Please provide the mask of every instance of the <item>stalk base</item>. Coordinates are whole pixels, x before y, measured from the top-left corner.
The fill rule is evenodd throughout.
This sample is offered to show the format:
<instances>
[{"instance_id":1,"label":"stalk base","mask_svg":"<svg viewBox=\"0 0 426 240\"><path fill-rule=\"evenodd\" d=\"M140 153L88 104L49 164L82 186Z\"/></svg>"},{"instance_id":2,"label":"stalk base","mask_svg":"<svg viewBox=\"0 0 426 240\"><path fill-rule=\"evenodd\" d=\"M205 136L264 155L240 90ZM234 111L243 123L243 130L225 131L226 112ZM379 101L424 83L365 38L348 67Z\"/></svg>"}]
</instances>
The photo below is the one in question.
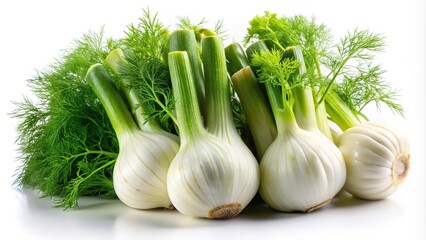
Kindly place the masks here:
<instances>
[{"instance_id":1,"label":"stalk base","mask_svg":"<svg viewBox=\"0 0 426 240\"><path fill-rule=\"evenodd\" d=\"M392 165L392 181L393 185L397 186L401 184L405 179L408 173L410 166L410 154L406 153L398 153Z\"/></svg>"},{"instance_id":2,"label":"stalk base","mask_svg":"<svg viewBox=\"0 0 426 240\"><path fill-rule=\"evenodd\" d=\"M242 205L238 203L233 203L235 204L228 204L220 206L217 207L208 212L208 218L221 219L229 219L234 217L239 214L242 210Z\"/></svg>"},{"instance_id":3,"label":"stalk base","mask_svg":"<svg viewBox=\"0 0 426 240\"><path fill-rule=\"evenodd\" d=\"M331 203L331 202L333 198L329 198L331 199L328 199L324 201L319 204L312 207L306 210L305 212L308 213L312 212L330 203Z\"/></svg>"}]
</instances>

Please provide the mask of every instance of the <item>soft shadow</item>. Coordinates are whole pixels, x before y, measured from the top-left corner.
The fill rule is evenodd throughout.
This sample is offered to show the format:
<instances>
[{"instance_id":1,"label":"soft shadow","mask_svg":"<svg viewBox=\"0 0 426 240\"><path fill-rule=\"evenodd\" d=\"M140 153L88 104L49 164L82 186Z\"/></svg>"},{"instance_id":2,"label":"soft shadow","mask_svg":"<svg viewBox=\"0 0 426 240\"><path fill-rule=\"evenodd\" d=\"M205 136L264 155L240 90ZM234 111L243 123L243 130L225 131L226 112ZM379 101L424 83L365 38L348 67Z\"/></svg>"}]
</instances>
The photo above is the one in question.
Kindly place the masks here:
<instances>
[{"instance_id":1,"label":"soft shadow","mask_svg":"<svg viewBox=\"0 0 426 240\"><path fill-rule=\"evenodd\" d=\"M97 197L80 197L77 208L69 209L65 209L61 207L56 207L54 202L59 198L51 197L43 197L38 191L22 188L14 188L15 196L19 201L22 208L30 212L68 212L72 213L79 212L83 212L96 211L99 209L111 208L115 205L121 205L121 202L117 199L104 199Z\"/></svg>"},{"instance_id":2,"label":"soft shadow","mask_svg":"<svg viewBox=\"0 0 426 240\"><path fill-rule=\"evenodd\" d=\"M228 220L221 221L210 219L203 219L186 216L180 213L176 210L164 209L144 210L140 210L128 208L115 222L115 228L129 228L134 227L141 228L139 227L158 228L194 228L199 227L214 226Z\"/></svg>"},{"instance_id":3,"label":"soft shadow","mask_svg":"<svg viewBox=\"0 0 426 240\"><path fill-rule=\"evenodd\" d=\"M269 207L267 204L263 203L258 203L254 204L251 204L246 207L241 214L236 217L238 218L251 221L262 221L266 219L270 220L277 219L290 219L303 217L308 214L307 213L299 212L289 212L289 213L277 211Z\"/></svg>"},{"instance_id":4,"label":"soft shadow","mask_svg":"<svg viewBox=\"0 0 426 240\"><path fill-rule=\"evenodd\" d=\"M192 218L184 215L175 210L164 209L140 210L129 208L117 199L111 200L87 197L83 197L79 202L79 208L65 210L53 207L52 198L41 198L35 191L18 189L15 193L17 201L23 210L20 217L20 222L35 232L40 232L44 229L49 229L55 234L60 234L64 231L63 226L73 226L73 228L85 229L96 232L102 231L103 235L113 234L116 239L128 239L132 236L148 236L152 234L167 239L176 239L173 235L185 236L189 232L205 231L214 233L220 229L240 226L242 222L257 225L261 223L277 222L281 221L291 224L298 221L292 221L298 219L315 221L319 217L329 211L340 214L341 209L348 208L351 214L356 214L360 208L368 211L373 208L379 215L396 216L401 212L400 206L391 200L377 201L369 201L356 198L345 192L339 193L332 203L311 213L285 213L276 211L261 202L251 203L235 218L227 220L219 220Z\"/></svg>"},{"instance_id":5,"label":"soft shadow","mask_svg":"<svg viewBox=\"0 0 426 240\"><path fill-rule=\"evenodd\" d=\"M40 209L50 209L52 206L52 200L49 198L43 198L41 194L40 193L36 191L23 188L15 187L13 187L13 191L15 199L17 199L17 201L23 210L32 211Z\"/></svg>"},{"instance_id":6,"label":"soft shadow","mask_svg":"<svg viewBox=\"0 0 426 240\"><path fill-rule=\"evenodd\" d=\"M19 223L27 229L37 235L42 234L47 229L54 234L60 234L61 231L64 231L63 227L67 225L74 226L81 229L94 228L91 231L106 229L111 229L116 219L126 207L121 206L119 200L108 200L96 198L84 197L79 201L81 207L73 209L66 209L55 207L53 203L54 198L47 197L43 197L36 191L18 188L14 192L15 198L18 199L21 211L17 214Z\"/></svg>"},{"instance_id":7,"label":"soft shadow","mask_svg":"<svg viewBox=\"0 0 426 240\"><path fill-rule=\"evenodd\" d=\"M337 208L351 208L361 206L373 205L387 200L378 201L361 199L354 197L349 193L345 191L341 191L335 198L332 203L333 206Z\"/></svg>"},{"instance_id":8,"label":"soft shadow","mask_svg":"<svg viewBox=\"0 0 426 240\"><path fill-rule=\"evenodd\" d=\"M124 204L118 200L120 199L104 199L96 197L80 197L78 207L74 209L69 209L66 211L95 211L99 209L105 210L107 208L118 207L123 205Z\"/></svg>"}]
</instances>

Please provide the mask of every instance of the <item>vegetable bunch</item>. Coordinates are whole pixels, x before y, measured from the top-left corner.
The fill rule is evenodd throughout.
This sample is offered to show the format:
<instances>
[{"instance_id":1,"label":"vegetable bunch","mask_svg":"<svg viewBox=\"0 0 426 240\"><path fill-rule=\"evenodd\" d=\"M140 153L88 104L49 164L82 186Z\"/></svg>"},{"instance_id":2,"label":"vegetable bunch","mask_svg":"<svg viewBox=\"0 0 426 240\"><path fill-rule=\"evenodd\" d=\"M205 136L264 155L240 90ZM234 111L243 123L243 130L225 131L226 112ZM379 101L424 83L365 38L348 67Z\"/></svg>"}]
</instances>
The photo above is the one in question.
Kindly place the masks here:
<instances>
[{"instance_id":1,"label":"vegetable bunch","mask_svg":"<svg viewBox=\"0 0 426 240\"><path fill-rule=\"evenodd\" d=\"M173 32L162 25L147 9L137 25L130 24L123 39L104 39L102 31L86 35L58 61L28 82L38 98L36 103L26 99L17 103L13 116L21 120L18 129L22 164L18 170L16 184L40 191L44 196L55 197L55 205L66 208L76 207L80 196L118 197L124 204L136 209L173 208L186 215L204 218L231 218L237 215L259 194L263 201L273 209L286 212L311 212L331 202L342 189L357 197L367 199L382 199L387 197L404 181L409 169L409 143L405 136L389 126L369 120L364 110L370 103L384 104L396 113L403 114L403 108L396 101L397 93L383 79L383 70L374 61L374 56L385 48L383 36L364 30L356 29L334 43L327 27L303 16L281 17L269 12L252 18L244 43L233 42L225 47L221 21L212 29L206 29L204 20L194 25L188 18L181 18Z\"/></svg>"}]
</instances>

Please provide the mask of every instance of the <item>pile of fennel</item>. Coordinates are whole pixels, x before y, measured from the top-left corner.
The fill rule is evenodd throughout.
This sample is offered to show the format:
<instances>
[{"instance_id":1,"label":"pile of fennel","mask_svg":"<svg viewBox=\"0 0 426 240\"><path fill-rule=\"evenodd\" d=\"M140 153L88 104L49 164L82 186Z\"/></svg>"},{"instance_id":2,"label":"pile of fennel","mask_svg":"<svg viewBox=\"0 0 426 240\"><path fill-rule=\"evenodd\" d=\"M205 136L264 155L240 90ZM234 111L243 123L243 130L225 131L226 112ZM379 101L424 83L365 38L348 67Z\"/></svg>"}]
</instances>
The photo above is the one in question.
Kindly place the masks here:
<instances>
[{"instance_id":1,"label":"pile of fennel","mask_svg":"<svg viewBox=\"0 0 426 240\"><path fill-rule=\"evenodd\" d=\"M104 39L101 34L87 34L50 69L37 75L30 84L40 101L36 104L26 99L18 104L13 116L21 120L18 139L22 162L16 180L18 185L40 191L43 196L59 197L56 204L65 208L74 208L80 196L118 197L128 207L139 209L175 209L184 215L200 218L228 219L239 215L254 200L257 192L267 206L282 212L311 212L328 204L343 190L359 198L374 200L384 199L394 192L407 177L410 166L409 142L406 136L386 124L369 121L364 110L369 103L385 104L396 113L403 114L402 106L396 103L396 94L382 78L383 70L373 62L375 54L383 51L383 37L365 30L353 30L335 44L327 27L303 16L281 17L269 12L252 18L243 44L234 42L225 47L221 35L221 21L213 31L203 27L205 21L195 25L185 18L181 18L177 29L171 31L160 23L156 16L146 10L138 25L129 25L123 39ZM330 124L337 125L341 131L334 131Z\"/></svg>"}]
</instances>

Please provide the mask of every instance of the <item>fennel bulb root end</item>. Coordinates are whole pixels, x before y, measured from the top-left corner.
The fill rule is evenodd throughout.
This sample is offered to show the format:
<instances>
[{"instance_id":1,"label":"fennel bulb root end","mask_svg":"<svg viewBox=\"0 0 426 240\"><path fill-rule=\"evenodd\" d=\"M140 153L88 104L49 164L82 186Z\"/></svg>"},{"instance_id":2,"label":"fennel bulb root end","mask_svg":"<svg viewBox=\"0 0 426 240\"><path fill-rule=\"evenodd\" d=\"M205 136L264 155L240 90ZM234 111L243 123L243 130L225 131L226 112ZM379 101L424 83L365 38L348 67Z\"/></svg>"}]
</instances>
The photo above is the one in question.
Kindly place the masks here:
<instances>
[{"instance_id":1,"label":"fennel bulb root end","mask_svg":"<svg viewBox=\"0 0 426 240\"><path fill-rule=\"evenodd\" d=\"M241 204L239 203L236 203L232 204L227 204L220 206L217 207L208 212L208 218L221 219L229 219L234 217L239 214L242 210L243 208Z\"/></svg>"},{"instance_id":2,"label":"fennel bulb root end","mask_svg":"<svg viewBox=\"0 0 426 240\"><path fill-rule=\"evenodd\" d=\"M392 165L392 181L394 186L399 186L405 179L409 171L410 167L410 154L406 153L399 153L396 157Z\"/></svg>"},{"instance_id":3,"label":"fennel bulb root end","mask_svg":"<svg viewBox=\"0 0 426 240\"><path fill-rule=\"evenodd\" d=\"M306 210L305 213L309 213L321 208L322 207L332 202L333 198L330 198L326 200L317 205L314 206Z\"/></svg>"},{"instance_id":4,"label":"fennel bulb root end","mask_svg":"<svg viewBox=\"0 0 426 240\"><path fill-rule=\"evenodd\" d=\"M387 198L390 195L402 184L408 175L410 162L410 144L407 137L395 127L381 123L371 121L359 124L345 131L339 138L338 145L345 158L348 173L344 189L355 197L363 199L374 200L379 200Z\"/></svg>"}]
</instances>

